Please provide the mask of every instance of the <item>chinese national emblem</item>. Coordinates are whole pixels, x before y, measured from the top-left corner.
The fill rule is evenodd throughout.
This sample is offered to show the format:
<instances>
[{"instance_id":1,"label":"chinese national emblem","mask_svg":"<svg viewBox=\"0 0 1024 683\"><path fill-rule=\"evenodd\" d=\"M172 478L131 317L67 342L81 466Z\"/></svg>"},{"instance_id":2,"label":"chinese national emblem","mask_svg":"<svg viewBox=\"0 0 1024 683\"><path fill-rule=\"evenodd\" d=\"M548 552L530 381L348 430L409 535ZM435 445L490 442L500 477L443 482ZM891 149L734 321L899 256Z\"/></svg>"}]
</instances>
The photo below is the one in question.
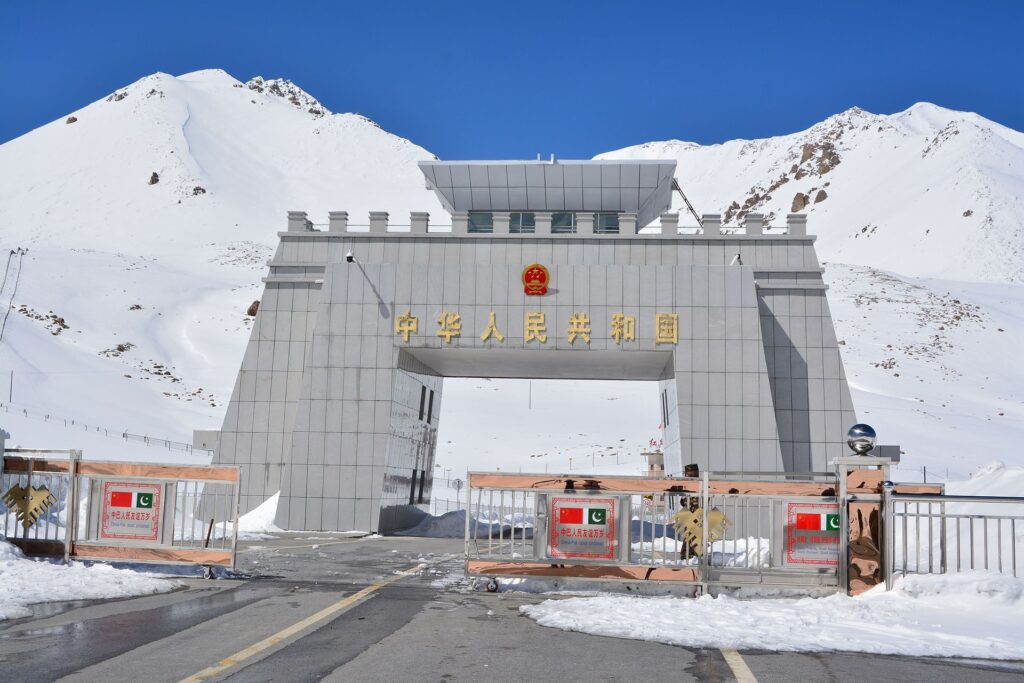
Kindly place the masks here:
<instances>
[{"instance_id":1,"label":"chinese national emblem","mask_svg":"<svg viewBox=\"0 0 1024 683\"><path fill-rule=\"evenodd\" d=\"M532 264L523 269L522 276L522 280L524 287L524 291L526 295L541 296L546 294L550 278L547 268L539 264Z\"/></svg>"}]
</instances>

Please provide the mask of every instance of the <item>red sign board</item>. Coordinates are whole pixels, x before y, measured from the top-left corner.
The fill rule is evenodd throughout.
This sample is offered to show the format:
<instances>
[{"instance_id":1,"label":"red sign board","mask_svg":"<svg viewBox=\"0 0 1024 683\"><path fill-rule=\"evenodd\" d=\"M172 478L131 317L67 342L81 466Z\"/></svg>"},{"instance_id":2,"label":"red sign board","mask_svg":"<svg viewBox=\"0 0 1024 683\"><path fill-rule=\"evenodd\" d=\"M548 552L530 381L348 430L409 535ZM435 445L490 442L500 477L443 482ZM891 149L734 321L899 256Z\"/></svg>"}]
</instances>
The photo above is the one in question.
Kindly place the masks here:
<instances>
[{"instance_id":1,"label":"red sign board","mask_svg":"<svg viewBox=\"0 0 1024 683\"><path fill-rule=\"evenodd\" d=\"M103 498L99 534L101 539L144 541L159 542L162 511L162 485L157 483L127 482L116 482L108 481L103 483Z\"/></svg>"},{"instance_id":2,"label":"red sign board","mask_svg":"<svg viewBox=\"0 0 1024 683\"><path fill-rule=\"evenodd\" d=\"M522 273L522 279L525 295L542 296L548 292L547 287L550 280L549 271L543 265L535 263L527 266Z\"/></svg>"},{"instance_id":3,"label":"red sign board","mask_svg":"<svg viewBox=\"0 0 1024 683\"><path fill-rule=\"evenodd\" d=\"M567 497L556 496L551 498L550 515L550 545L549 556L558 558L614 559L616 555L616 499L609 497Z\"/></svg>"},{"instance_id":4,"label":"red sign board","mask_svg":"<svg viewBox=\"0 0 1024 683\"><path fill-rule=\"evenodd\" d=\"M786 533L785 564L792 565L837 566L839 561L840 520L838 504L833 503L788 503Z\"/></svg>"}]
</instances>

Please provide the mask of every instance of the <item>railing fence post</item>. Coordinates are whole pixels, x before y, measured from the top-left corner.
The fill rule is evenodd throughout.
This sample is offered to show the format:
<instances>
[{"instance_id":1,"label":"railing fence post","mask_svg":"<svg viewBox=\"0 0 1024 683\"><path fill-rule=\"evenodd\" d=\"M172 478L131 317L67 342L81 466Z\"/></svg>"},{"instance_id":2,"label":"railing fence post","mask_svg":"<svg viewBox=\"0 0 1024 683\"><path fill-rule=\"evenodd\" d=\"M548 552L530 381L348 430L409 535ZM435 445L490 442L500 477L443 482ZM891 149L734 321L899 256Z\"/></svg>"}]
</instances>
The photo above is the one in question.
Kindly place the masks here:
<instances>
[{"instance_id":1,"label":"railing fence post","mask_svg":"<svg viewBox=\"0 0 1024 683\"><path fill-rule=\"evenodd\" d=\"M78 480L77 473L78 463L81 458L81 450L70 450L69 455L69 461L67 495L65 503L65 539L64 560L66 565L70 560L76 535L78 503Z\"/></svg>"},{"instance_id":2,"label":"railing fence post","mask_svg":"<svg viewBox=\"0 0 1024 683\"><path fill-rule=\"evenodd\" d=\"M893 543L894 534L893 483L885 480L882 485L882 513L881 517L882 523L882 573L886 591L891 590L892 586L894 542Z\"/></svg>"},{"instance_id":3,"label":"railing fence post","mask_svg":"<svg viewBox=\"0 0 1024 683\"><path fill-rule=\"evenodd\" d=\"M700 577L702 590L702 595L707 595L710 576L711 555L713 552L713 544L708 526L708 510L710 502L709 489L709 476L707 471L703 471L701 481L701 508L702 512L703 548L700 565L701 573Z\"/></svg>"}]
</instances>

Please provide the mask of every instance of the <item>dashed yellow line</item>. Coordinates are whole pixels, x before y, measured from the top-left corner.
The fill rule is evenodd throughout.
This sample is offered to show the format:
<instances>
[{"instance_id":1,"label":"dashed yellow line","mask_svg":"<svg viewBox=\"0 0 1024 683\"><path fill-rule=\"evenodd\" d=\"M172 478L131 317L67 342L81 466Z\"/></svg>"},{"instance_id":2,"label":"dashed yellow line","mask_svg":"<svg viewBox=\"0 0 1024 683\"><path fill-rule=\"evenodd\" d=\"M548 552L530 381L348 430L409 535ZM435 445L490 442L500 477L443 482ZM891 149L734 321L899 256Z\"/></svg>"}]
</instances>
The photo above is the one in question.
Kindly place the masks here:
<instances>
[{"instance_id":1,"label":"dashed yellow line","mask_svg":"<svg viewBox=\"0 0 1024 683\"><path fill-rule=\"evenodd\" d=\"M721 651L726 662L732 671L737 683L757 683L757 679L752 672L738 651L731 649L722 648Z\"/></svg>"},{"instance_id":2,"label":"dashed yellow line","mask_svg":"<svg viewBox=\"0 0 1024 683\"><path fill-rule=\"evenodd\" d=\"M211 679L292 637L309 628L331 617L341 611L370 596L379 589L419 571L426 567L426 562L376 582L357 592L340 600L316 613L222 660L215 665L202 670L189 677L182 679L181 683L194 683Z\"/></svg>"}]
</instances>

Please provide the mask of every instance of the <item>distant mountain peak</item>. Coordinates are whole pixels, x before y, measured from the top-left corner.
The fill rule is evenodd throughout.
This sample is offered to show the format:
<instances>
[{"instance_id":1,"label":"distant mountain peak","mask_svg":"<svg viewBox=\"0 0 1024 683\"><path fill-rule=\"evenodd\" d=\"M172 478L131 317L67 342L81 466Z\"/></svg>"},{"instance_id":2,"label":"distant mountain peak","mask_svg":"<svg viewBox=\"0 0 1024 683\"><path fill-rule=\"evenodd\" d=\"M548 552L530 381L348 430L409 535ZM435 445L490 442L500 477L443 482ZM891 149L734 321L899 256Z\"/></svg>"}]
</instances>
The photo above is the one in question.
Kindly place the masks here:
<instances>
[{"instance_id":1,"label":"distant mountain peak","mask_svg":"<svg viewBox=\"0 0 1024 683\"><path fill-rule=\"evenodd\" d=\"M304 110L316 117L321 117L331 113L322 103L288 79L265 79L259 75L247 81L244 85L251 90L280 97L297 108Z\"/></svg>"}]
</instances>

